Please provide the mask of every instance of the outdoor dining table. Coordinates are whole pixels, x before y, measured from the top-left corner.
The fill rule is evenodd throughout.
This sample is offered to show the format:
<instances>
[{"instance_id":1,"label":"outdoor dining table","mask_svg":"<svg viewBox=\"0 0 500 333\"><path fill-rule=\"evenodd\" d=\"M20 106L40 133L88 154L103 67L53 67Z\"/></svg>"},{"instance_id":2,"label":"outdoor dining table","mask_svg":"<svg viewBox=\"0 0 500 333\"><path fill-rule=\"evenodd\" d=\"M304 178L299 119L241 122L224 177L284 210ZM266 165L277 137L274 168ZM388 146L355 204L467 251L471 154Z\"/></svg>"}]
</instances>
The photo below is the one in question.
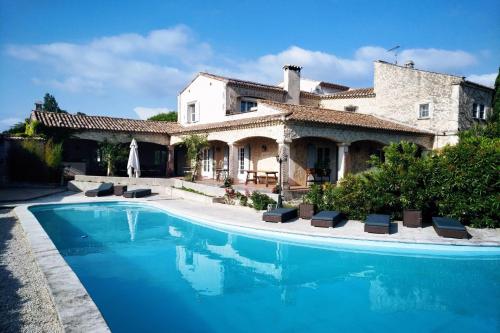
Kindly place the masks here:
<instances>
[{"instance_id":1,"label":"outdoor dining table","mask_svg":"<svg viewBox=\"0 0 500 333\"><path fill-rule=\"evenodd\" d=\"M269 180L273 180L276 181L278 172L276 171L262 171L256 170L258 171L250 170L245 170L246 174L245 186L246 184L247 186L248 182L252 182L257 185L258 179L258 173L264 173L266 178L265 183L267 188L269 184ZM250 175L254 175L251 178Z\"/></svg>"}]
</instances>

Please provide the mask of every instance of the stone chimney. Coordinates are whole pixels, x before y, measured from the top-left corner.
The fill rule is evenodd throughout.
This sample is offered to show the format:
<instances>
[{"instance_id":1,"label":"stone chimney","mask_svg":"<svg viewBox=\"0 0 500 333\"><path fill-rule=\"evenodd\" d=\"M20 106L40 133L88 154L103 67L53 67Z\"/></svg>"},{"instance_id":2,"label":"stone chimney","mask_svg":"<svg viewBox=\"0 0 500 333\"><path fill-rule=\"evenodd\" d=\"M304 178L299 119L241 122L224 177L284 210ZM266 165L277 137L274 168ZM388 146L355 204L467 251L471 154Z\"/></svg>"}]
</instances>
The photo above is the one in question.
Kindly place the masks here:
<instances>
[{"instance_id":1,"label":"stone chimney","mask_svg":"<svg viewBox=\"0 0 500 333\"><path fill-rule=\"evenodd\" d=\"M285 102L289 104L300 104L300 72L302 67L294 65L286 65L283 67L284 73L284 84L283 88L287 91Z\"/></svg>"},{"instance_id":2,"label":"stone chimney","mask_svg":"<svg viewBox=\"0 0 500 333\"><path fill-rule=\"evenodd\" d=\"M415 64L414 63L412 60L409 60L404 63L404 67L414 69Z\"/></svg>"},{"instance_id":3,"label":"stone chimney","mask_svg":"<svg viewBox=\"0 0 500 333\"><path fill-rule=\"evenodd\" d=\"M43 102L41 101L35 101L35 109L33 110L38 111L43 111Z\"/></svg>"}]
</instances>

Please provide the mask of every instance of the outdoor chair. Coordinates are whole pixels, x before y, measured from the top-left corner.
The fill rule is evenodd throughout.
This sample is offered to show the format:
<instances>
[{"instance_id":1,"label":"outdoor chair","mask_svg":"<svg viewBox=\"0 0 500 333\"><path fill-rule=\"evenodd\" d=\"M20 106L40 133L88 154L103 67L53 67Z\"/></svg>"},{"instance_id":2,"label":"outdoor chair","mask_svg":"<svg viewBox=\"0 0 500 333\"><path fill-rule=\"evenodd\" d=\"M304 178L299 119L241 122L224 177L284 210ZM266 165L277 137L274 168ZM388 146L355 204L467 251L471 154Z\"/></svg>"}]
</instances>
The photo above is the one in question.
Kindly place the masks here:
<instances>
[{"instance_id":1,"label":"outdoor chair","mask_svg":"<svg viewBox=\"0 0 500 333\"><path fill-rule=\"evenodd\" d=\"M151 189L135 189L137 190L132 190L124 192L123 195L126 198L138 198L145 197L151 195Z\"/></svg>"},{"instance_id":2,"label":"outdoor chair","mask_svg":"<svg viewBox=\"0 0 500 333\"><path fill-rule=\"evenodd\" d=\"M102 183L98 188L86 191L84 196L91 197L98 197L103 196L110 195L114 193L114 184L112 183Z\"/></svg>"},{"instance_id":3,"label":"outdoor chair","mask_svg":"<svg viewBox=\"0 0 500 333\"><path fill-rule=\"evenodd\" d=\"M323 227L327 228L329 227L333 227L339 223L342 219L342 215L340 212L336 211L321 211L313 216L311 219L311 225L317 227Z\"/></svg>"},{"instance_id":4,"label":"outdoor chair","mask_svg":"<svg viewBox=\"0 0 500 333\"><path fill-rule=\"evenodd\" d=\"M365 232L372 233L385 234L385 233L389 234L390 230L390 217L389 215L377 214L370 214L372 215L368 215L365 221L364 230Z\"/></svg>"},{"instance_id":5,"label":"outdoor chair","mask_svg":"<svg viewBox=\"0 0 500 333\"><path fill-rule=\"evenodd\" d=\"M268 222L278 223L279 222L286 222L298 217L298 210L295 208L278 208L273 210L266 212L263 213L263 218L262 216L263 221Z\"/></svg>"},{"instance_id":6,"label":"outdoor chair","mask_svg":"<svg viewBox=\"0 0 500 333\"><path fill-rule=\"evenodd\" d=\"M457 238L461 239L470 237L465 227L457 220L452 218L446 217L433 217L432 220L434 229L439 236L444 237L453 238Z\"/></svg>"}]
</instances>

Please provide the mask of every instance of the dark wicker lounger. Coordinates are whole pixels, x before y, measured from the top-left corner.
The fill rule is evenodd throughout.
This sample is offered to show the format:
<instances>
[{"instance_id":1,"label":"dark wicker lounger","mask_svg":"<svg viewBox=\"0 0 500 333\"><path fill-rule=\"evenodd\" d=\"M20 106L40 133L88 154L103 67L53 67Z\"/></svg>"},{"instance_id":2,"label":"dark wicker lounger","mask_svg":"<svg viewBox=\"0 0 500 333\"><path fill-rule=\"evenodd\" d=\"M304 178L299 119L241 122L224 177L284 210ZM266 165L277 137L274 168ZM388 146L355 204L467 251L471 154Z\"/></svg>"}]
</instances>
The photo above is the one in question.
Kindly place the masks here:
<instances>
[{"instance_id":1,"label":"dark wicker lounger","mask_svg":"<svg viewBox=\"0 0 500 333\"><path fill-rule=\"evenodd\" d=\"M313 216L311 219L311 225L317 227L333 227L342 220L342 215L340 212L336 211L321 211Z\"/></svg>"},{"instance_id":2,"label":"dark wicker lounger","mask_svg":"<svg viewBox=\"0 0 500 333\"><path fill-rule=\"evenodd\" d=\"M279 222L285 222L293 219L297 217L297 209L295 208L278 208L268 212L264 212L262 217L263 221L276 223Z\"/></svg>"},{"instance_id":3,"label":"dark wicker lounger","mask_svg":"<svg viewBox=\"0 0 500 333\"><path fill-rule=\"evenodd\" d=\"M112 183L102 183L98 188L86 191L84 196L91 197L98 197L113 194L114 190L114 184Z\"/></svg>"},{"instance_id":4,"label":"dark wicker lounger","mask_svg":"<svg viewBox=\"0 0 500 333\"><path fill-rule=\"evenodd\" d=\"M452 218L446 217L433 217L432 219L434 228L437 234L442 237L456 238L460 238L460 239L469 237L468 233L465 227L457 220Z\"/></svg>"},{"instance_id":5,"label":"dark wicker lounger","mask_svg":"<svg viewBox=\"0 0 500 333\"><path fill-rule=\"evenodd\" d=\"M123 195L126 198L138 198L145 197L151 195L151 189L135 189L137 190L132 190L124 192Z\"/></svg>"},{"instance_id":6,"label":"dark wicker lounger","mask_svg":"<svg viewBox=\"0 0 500 333\"><path fill-rule=\"evenodd\" d=\"M387 233L388 235L390 228L390 217L389 215L377 214L370 214L372 215L368 215L365 221L364 230L365 232L382 234Z\"/></svg>"}]
</instances>

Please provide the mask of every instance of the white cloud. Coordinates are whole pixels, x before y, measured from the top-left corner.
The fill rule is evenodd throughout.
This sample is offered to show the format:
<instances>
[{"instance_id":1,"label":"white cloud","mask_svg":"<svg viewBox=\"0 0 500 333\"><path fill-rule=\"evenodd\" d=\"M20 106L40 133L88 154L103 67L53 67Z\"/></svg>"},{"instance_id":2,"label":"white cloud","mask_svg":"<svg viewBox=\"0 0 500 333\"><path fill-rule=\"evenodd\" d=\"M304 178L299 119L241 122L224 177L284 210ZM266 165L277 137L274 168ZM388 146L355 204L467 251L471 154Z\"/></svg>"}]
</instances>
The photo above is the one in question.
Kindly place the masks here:
<instances>
[{"instance_id":1,"label":"white cloud","mask_svg":"<svg viewBox=\"0 0 500 333\"><path fill-rule=\"evenodd\" d=\"M299 65L304 67L303 72L304 77L313 79L352 84L371 84L373 72L373 61L382 60L390 62L394 62L394 54L381 47L375 46L365 46L356 50L353 57L347 58L320 51L303 49L297 46L292 46L287 49L276 54L263 55L255 60L246 61L237 66L236 70L229 71L233 76L270 83L275 83L282 80L282 74L280 68L287 63ZM416 68L433 71L451 73L460 72L476 63L476 57L472 54L461 50L453 51L428 48L430 49L404 49L398 53L398 62L403 63L408 60L414 60Z\"/></svg>"},{"instance_id":2,"label":"white cloud","mask_svg":"<svg viewBox=\"0 0 500 333\"><path fill-rule=\"evenodd\" d=\"M8 54L19 59L39 63L55 73L49 77L34 78L33 83L40 85L45 85L74 93L83 93L105 94L113 88L128 94L137 94L159 98L175 98L177 92L187 84L197 71L201 69L228 76L273 84L282 81L282 66L288 63L304 66L303 76L307 78L329 81L355 86L368 86L372 84L373 66L372 62L379 59L393 62L394 54L379 46L373 45L360 47L350 56L341 56L319 50L310 50L293 45L279 52L243 60L229 59L213 51L210 45L197 39L192 31L183 24L167 29L155 30L143 35L132 33L97 38L86 43L63 43L59 42L37 45L11 45L7 47ZM431 48L399 49L398 60L400 64L408 60L414 60L416 68L454 74L464 74L472 66L478 63L477 55L461 50L448 50Z\"/></svg>"},{"instance_id":3,"label":"white cloud","mask_svg":"<svg viewBox=\"0 0 500 333\"><path fill-rule=\"evenodd\" d=\"M490 73L488 74L484 74L476 75L474 74L467 77L467 80L491 87L493 87L498 73Z\"/></svg>"},{"instance_id":4,"label":"white cloud","mask_svg":"<svg viewBox=\"0 0 500 333\"><path fill-rule=\"evenodd\" d=\"M53 77L43 79L37 78L32 81L37 84L46 84L56 88L73 92L101 92L110 88L119 88L135 93L158 97L162 97L176 93L182 85L186 83L193 74L193 70L201 62L210 58L212 53L209 45L196 40L192 32L186 26L178 26L170 29L156 30L144 36L137 34L124 34L115 36L99 38L84 44L62 43L56 43L26 46L18 45L11 45L7 47L7 54L22 60L38 62L55 70Z\"/></svg>"},{"instance_id":5,"label":"white cloud","mask_svg":"<svg viewBox=\"0 0 500 333\"><path fill-rule=\"evenodd\" d=\"M139 118L145 120L151 117L160 113L167 113L171 111L167 108L154 108L144 107L138 106L133 109L136 114L137 114Z\"/></svg>"}]
</instances>

